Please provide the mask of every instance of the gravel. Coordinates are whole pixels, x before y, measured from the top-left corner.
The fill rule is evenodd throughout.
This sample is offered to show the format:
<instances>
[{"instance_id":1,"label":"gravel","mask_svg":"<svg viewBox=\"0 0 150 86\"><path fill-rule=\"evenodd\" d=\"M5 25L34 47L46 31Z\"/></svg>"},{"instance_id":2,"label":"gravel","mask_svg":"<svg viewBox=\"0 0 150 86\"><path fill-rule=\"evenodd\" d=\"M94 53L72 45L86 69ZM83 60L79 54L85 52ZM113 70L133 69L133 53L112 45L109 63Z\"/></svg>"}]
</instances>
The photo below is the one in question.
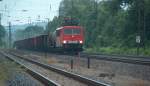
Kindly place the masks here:
<instances>
[{"instance_id":1,"label":"gravel","mask_svg":"<svg viewBox=\"0 0 150 86\"><path fill-rule=\"evenodd\" d=\"M47 77L55 82L60 84L62 86L87 86L87 85L75 80L71 78L69 78L63 75L57 73L49 70L47 69L45 69L41 67L31 63L23 60L21 59L16 58L19 59L18 60L27 66L34 70ZM15 58L17 57L13 57Z\"/></svg>"},{"instance_id":2,"label":"gravel","mask_svg":"<svg viewBox=\"0 0 150 86\"><path fill-rule=\"evenodd\" d=\"M42 86L42 84L37 81L33 79L31 79L33 78L26 73L24 72L16 72L14 73L13 73L9 80L6 81L7 85L6 83L6 86Z\"/></svg>"},{"instance_id":3,"label":"gravel","mask_svg":"<svg viewBox=\"0 0 150 86\"><path fill-rule=\"evenodd\" d=\"M26 53L23 52L24 56L29 57L27 58L32 58L32 59L44 62L66 70L69 71L79 74L80 74L87 77L97 80L101 80L109 83L115 86L150 86L150 66L139 65L135 64L124 63L118 62L107 61L101 60L91 59L91 67L89 70L87 67L87 59L63 55L47 54L47 56L46 58L44 53L36 52L26 51ZM74 69L70 69L70 60L73 59L74 59ZM29 54L30 56L30 57L28 56Z\"/></svg>"},{"instance_id":4,"label":"gravel","mask_svg":"<svg viewBox=\"0 0 150 86\"><path fill-rule=\"evenodd\" d=\"M16 64L16 63L9 61L11 60L6 59L5 57L0 54L0 86L43 86L42 84L33 78L33 77L26 73L24 69L20 68L21 67Z\"/></svg>"}]
</instances>

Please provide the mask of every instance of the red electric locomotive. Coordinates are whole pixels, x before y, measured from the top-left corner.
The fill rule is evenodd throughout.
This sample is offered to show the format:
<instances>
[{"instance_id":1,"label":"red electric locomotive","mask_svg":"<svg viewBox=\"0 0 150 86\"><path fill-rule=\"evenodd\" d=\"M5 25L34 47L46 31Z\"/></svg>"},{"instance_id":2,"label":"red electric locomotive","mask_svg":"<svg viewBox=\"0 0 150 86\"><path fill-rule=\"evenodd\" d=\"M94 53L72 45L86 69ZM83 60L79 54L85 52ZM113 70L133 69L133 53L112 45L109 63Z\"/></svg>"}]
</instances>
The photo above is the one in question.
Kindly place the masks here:
<instances>
[{"instance_id":1,"label":"red electric locomotive","mask_svg":"<svg viewBox=\"0 0 150 86\"><path fill-rule=\"evenodd\" d=\"M61 27L57 29L56 30L54 33L55 46L58 47L60 47L64 49L65 50L81 51L82 49L83 44L84 40L84 33L83 35L84 32L83 27L79 26L64 26L62 27Z\"/></svg>"}]
</instances>

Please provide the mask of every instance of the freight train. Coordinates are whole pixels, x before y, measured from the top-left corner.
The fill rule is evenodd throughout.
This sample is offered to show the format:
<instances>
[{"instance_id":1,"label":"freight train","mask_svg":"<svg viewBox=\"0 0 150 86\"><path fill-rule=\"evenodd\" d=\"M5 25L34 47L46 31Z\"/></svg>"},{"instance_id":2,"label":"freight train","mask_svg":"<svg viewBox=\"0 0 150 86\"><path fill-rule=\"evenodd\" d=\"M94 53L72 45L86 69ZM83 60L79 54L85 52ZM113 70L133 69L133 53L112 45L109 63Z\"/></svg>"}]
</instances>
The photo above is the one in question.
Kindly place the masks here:
<instances>
[{"instance_id":1,"label":"freight train","mask_svg":"<svg viewBox=\"0 0 150 86\"><path fill-rule=\"evenodd\" d=\"M72 19L69 23L70 19L65 19L65 23L62 24L64 25L56 29L53 33L45 35L42 35L34 37L21 40L19 40L14 42L14 47L18 49L22 49L35 50L53 50L58 49L56 50L71 51L81 51L83 50L84 38L84 30L82 26L75 24L77 23L72 23L73 20Z\"/></svg>"}]
</instances>

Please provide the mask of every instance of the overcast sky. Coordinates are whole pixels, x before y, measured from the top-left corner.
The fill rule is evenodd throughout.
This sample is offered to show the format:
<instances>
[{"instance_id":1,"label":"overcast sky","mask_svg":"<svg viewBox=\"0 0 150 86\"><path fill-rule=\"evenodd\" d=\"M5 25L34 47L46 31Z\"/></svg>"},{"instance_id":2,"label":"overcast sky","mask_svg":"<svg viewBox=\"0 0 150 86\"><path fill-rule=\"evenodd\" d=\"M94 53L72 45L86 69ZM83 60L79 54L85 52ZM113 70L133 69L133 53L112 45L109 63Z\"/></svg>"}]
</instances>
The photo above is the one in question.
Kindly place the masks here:
<instances>
[{"instance_id":1,"label":"overcast sky","mask_svg":"<svg viewBox=\"0 0 150 86\"><path fill-rule=\"evenodd\" d=\"M46 20L46 18L49 18L51 21L53 18L53 17L58 15L58 11L59 5L62 0L2 0L4 1L0 2L0 13L3 13L2 18L2 23L3 25L7 25L7 22L10 21L11 21L13 25L27 23L31 20L33 22L37 21L38 19L43 20L47 21ZM25 11L22 10L27 10ZM5 10L7 11L4 11Z\"/></svg>"}]
</instances>

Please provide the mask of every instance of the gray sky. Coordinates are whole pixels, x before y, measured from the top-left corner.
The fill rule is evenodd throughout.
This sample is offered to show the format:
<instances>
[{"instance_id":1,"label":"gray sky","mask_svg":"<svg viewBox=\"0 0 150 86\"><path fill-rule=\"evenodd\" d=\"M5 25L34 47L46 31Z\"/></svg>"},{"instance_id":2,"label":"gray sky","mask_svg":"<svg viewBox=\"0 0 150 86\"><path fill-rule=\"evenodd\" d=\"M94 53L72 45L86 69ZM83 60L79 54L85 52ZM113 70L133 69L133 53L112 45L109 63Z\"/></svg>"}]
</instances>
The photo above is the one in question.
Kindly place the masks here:
<instances>
[{"instance_id":1,"label":"gray sky","mask_svg":"<svg viewBox=\"0 0 150 86\"><path fill-rule=\"evenodd\" d=\"M0 12L3 13L2 18L2 23L3 25L7 25L8 23L6 22L11 21L13 25L20 24L28 23L28 21L34 22L38 20L39 19L44 21L48 21L45 19L48 18L51 20L53 19L53 17L58 15L58 11L59 5L61 0L2 0L4 1L0 2ZM21 11L23 10L28 10L26 11ZM4 11L5 10L7 11ZM18 21L19 20L21 21Z\"/></svg>"}]
</instances>

